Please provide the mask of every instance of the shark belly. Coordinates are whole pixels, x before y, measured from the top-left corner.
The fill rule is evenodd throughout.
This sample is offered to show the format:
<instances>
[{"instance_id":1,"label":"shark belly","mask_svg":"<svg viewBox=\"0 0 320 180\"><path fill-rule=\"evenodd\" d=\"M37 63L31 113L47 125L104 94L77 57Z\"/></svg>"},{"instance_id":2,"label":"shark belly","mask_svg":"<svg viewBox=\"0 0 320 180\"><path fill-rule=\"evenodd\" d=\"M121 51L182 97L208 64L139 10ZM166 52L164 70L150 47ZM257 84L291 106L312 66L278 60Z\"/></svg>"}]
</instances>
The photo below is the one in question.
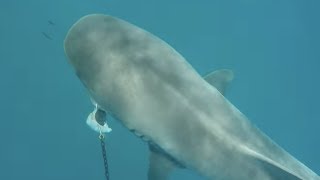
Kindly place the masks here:
<instances>
[{"instance_id":1,"label":"shark belly","mask_svg":"<svg viewBox=\"0 0 320 180\"><path fill-rule=\"evenodd\" d=\"M76 73L88 91L90 95L101 108L111 114L130 130L144 137L146 141L154 144L185 167L195 170L199 173L208 178L243 180L248 179L270 180L275 179L319 179L317 175L282 149L250 123L243 114L226 99L217 89L206 82L187 62L184 58L167 44L151 34L135 26L114 17L102 15L89 15L79 20L70 30L65 41L65 50L69 60L75 69Z\"/></svg>"}]
</instances>

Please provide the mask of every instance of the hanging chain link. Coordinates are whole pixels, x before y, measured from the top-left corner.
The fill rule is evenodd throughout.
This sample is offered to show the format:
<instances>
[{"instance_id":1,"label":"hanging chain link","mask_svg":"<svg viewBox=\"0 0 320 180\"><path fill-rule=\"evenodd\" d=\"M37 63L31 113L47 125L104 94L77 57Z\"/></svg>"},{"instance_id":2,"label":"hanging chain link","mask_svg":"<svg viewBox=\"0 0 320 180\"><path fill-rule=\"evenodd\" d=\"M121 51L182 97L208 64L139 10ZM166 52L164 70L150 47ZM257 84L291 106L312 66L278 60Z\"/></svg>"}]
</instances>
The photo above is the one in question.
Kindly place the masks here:
<instances>
[{"instance_id":1,"label":"hanging chain link","mask_svg":"<svg viewBox=\"0 0 320 180\"><path fill-rule=\"evenodd\" d=\"M105 171L105 176L107 180L109 180L109 176L108 165L107 159L106 146L104 141L105 139L105 137L101 131L99 137L100 140L102 151L103 158Z\"/></svg>"}]
</instances>

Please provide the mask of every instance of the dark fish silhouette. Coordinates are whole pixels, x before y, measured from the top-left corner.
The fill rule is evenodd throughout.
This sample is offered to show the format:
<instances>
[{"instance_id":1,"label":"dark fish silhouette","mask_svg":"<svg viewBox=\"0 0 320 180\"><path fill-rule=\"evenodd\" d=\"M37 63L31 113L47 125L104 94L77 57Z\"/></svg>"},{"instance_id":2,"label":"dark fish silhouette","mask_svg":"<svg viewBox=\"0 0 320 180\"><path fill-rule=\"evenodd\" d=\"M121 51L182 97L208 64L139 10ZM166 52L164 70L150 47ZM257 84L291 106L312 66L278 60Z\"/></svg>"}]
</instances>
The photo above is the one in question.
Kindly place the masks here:
<instances>
[{"instance_id":1,"label":"dark fish silhouette","mask_svg":"<svg viewBox=\"0 0 320 180\"><path fill-rule=\"evenodd\" d=\"M42 32L42 35L46 38L50 40L52 40L52 37L46 33L44 32Z\"/></svg>"},{"instance_id":2,"label":"dark fish silhouette","mask_svg":"<svg viewBox=\"0 0 320 180\"><path fill-rule=\"evenodd\" d=\"M48 24L53 26L56 25L53 21L49 20L48 19Z\"/></svg>"}]
</instances>

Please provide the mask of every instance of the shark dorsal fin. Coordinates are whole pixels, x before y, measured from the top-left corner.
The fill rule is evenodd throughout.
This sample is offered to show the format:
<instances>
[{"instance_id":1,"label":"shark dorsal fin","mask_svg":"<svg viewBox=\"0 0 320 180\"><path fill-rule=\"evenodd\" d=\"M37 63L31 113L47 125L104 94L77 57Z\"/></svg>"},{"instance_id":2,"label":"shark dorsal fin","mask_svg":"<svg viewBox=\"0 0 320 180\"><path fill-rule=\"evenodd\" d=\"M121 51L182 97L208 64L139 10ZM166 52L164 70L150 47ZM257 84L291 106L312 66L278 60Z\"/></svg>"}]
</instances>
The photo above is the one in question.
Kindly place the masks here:
<instances>
[{"instance_id":1,"label":"shark dorsal fin","mask_svg":"<svg viewBox=\"0 0 320 180\"><path fill-rule=\"evenodd\" d=\"M210 84L216 88L220 93L224 95L227 87L231 81L232 81L234 76L232 71L227 69L220 69L222 70L217 70L210 73L205 76L204 79Z\"/></svg>"}]
</instances>

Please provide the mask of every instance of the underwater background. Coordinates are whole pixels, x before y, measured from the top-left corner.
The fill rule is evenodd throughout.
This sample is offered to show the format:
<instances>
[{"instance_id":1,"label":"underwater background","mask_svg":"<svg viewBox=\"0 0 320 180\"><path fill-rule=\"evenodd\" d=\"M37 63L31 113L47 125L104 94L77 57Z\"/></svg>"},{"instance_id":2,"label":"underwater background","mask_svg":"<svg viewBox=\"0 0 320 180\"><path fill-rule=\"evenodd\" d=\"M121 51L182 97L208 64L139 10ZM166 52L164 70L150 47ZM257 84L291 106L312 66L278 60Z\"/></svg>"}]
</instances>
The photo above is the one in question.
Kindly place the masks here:
<instances>
[{"instance_id":1,"label":"underwater background","mask_svg":"<svg viewBox=\"0 0 320 180\"><path fill-rule=\"evenodd\" d=\"M100 180L104 179L103 164L98 135L85 124L88 114L94 109L84 88L74 73L72 67L67 63L63 48L63 40L69 28L82 16L93 13L102 13L116 16L136 25L154 34L167 42L186 58L189 63L202 75L217 69L226 68L234 70L235 78L226 96L240 110L259 128L287 151L318 174L320 174L320 120L319 116L320 88L320 0L266 0L262 1L246 0L185 1L171 0L29 0L0 0L0 111L1 115L0 134L0 180L30 179L35 180ZM146 144L136 137L115 120L109 118L109 125L114 129L107 137L107 148L110 176L110 180L146 179L148 164L148 149ZM171 176L171 180L204 180L193 171L177 169Z\"/></svg>"}]
</instances>

